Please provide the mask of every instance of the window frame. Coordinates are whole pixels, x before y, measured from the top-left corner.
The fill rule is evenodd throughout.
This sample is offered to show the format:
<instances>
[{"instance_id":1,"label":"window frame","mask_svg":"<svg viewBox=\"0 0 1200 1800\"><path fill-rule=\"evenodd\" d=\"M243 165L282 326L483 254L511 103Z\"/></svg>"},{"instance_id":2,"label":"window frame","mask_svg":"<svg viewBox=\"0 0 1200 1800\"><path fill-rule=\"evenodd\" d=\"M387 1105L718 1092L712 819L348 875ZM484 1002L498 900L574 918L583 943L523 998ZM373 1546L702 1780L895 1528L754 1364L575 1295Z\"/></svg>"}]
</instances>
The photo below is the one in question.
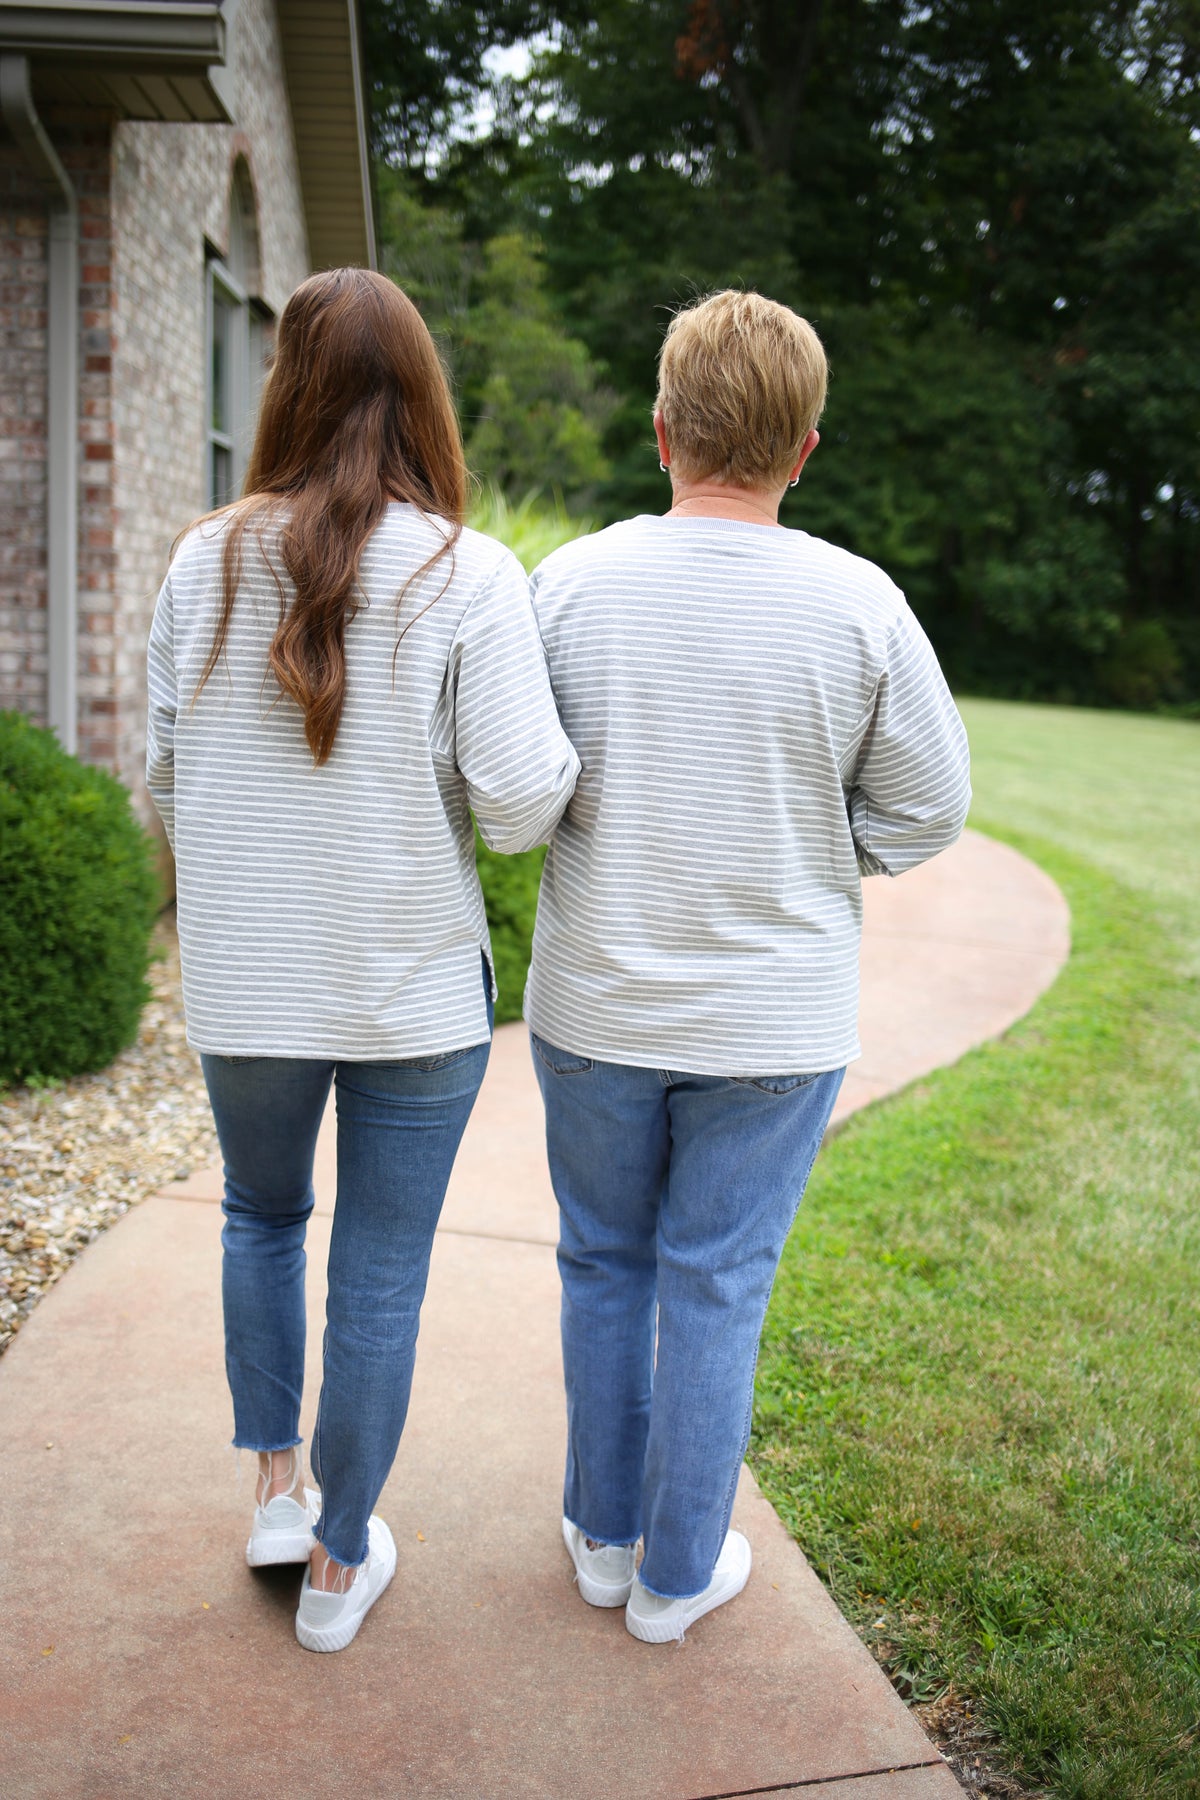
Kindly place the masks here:
<instances>
[{"instance_id":1,"label":"window frame","mask_svg":"<svg viewBox=\"0 0 1200 1800\"><path fill-rule=\"evenodd\" d=\"M243 403L249 377L249 366L248 296L218 255L206 257L205 280L206 372L205 395L205 476L206 504L211 510L224 505L238 495L245 466ZM216 325L218 309L229 315L221 370L221 395L217 393ZM227 493L219 489L217 479L218 455L227 457L230 474ZM221 404L222 426L217 425L218 400Z\"/></svg>"},{"instance_id":2,"label":"window frame","mask_svg":"<svg viewBox=\"0 0 1200 1800\"><path fill-rule=\"evenodd\" d=\"M239 497L245 477L263 385L273 348L274 313L237 280L223 257L209 246L205 264L205 424L203 477L206 509L214 510ZM229 315L222 373L222 394L216 393L215 340L218 308ZM217 487L218 457L228 458L228 492ZM216 424L217 400L221 400L222 426Z\"/></svg>"}]
</instances>

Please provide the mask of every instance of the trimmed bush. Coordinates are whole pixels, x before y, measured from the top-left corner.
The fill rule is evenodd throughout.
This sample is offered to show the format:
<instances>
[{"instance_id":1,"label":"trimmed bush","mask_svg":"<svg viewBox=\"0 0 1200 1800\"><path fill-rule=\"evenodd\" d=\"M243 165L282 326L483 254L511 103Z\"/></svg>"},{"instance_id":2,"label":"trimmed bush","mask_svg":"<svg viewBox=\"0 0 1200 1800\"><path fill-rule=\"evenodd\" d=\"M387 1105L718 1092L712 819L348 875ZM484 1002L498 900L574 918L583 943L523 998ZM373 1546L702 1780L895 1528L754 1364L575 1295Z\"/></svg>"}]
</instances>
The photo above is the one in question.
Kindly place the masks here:
<instances>
[{"instance_id":1,"label":"trimmed bush","mask_svg":"<svg viewBox=\"0 0 1200 1800\"><path fill-rule=\"evenodd\" d=\"M546 852L543 847L514 856L502 855L488 849L476 834L476 860L487 911L499 997L495 1013L497 1024L517 1020L521 1017L524 986L530 960L540 878Z\"/></svg>"},{"instance_id":2,"label":"trimmed bush","mask_svg":"<svg viewBox=\"0 0 1200 1800\"><path fill-rule=\"evenodd\" d=\"M154 846L135 818L127 791L107 772L85 766L64 751L52 733L36 728L19 714L0 712L0 1085L37 1078L64 1077L104 1067L135 1038L141 1010L150 992L146 981L151 931L160 901Z\"/></svg>"}]
</instances>

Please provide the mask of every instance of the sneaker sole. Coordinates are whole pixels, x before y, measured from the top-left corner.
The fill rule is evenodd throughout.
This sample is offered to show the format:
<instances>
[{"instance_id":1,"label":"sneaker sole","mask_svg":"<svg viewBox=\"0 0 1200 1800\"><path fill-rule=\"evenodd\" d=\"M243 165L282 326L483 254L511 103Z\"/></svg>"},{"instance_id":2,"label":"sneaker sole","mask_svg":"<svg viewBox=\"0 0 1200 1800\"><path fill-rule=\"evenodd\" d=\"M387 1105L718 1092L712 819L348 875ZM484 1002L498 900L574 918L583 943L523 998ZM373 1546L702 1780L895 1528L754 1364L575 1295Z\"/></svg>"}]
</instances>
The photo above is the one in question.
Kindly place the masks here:
<instances>
[{"instance_id":1,"label":"sneaker sole","mask_svg":"<svg viewBox=\"0 0 1200 1800\"><path fill-rule=\"evenodd\" d=\"M297 1639L301 1646L310 1651L319 1653L336 1652L346 1648L353 1640L371 1607L367 1607L339 1626L320 1629L307 1626L297 1617L295 1630ZM372 1606L390 1583L390 1575L371 1601Z\"/></svg>"},{"instance_id":2,"label":"sneaker sole","mask_svg":"<svg viewBox=\"0 0 1200 1800\"><path fill-rule=\"evenodd\" d=\"M740 1594L746 1586L751 1572L752 1558L747 1553L743 1566L731 1572L719 1589L699 1600L682 1625L665 1618L644 1619L630 1606L626 1607L625 1624L630 1634L642 1642L657 1644L682 1641L684 1633L703 1616Z\"/></svg>"},{"instance_id":3,"label":"sneaker sole","mask_svg":"<svg viewBox=\"0 0 1200 1800\"><path fill-rule=\"evenodd\" d=\"M350 1618L334 1626L313 1627L305 1623L297 1612L295 1623L296 1638L302 1647L313 1652L337 1652L347 1647L357 1634L362 1623L373 1606L386 1590L394 1577L396 1564L394 1559L384 1579L367 1604Z\"/></svg>"},{"instance_id":4,"label":"sneaker sole","mask_svg":"<svg viewBox=\"0 0 1200 1800\"><path fill-rule=\"evenodd\" d=\"M302 1532L264 1534L256 1538L252 1536L246 1545L246 1564L252 1568L288 1564L306 1563L309 1559L314 1541L311 1531L306 1530Z\"/></svg>"},{"instance_id":5,"label":"sneaker sole","mask_svg":"<svg viewBox=\"0 0 1200 1800\"><path fill-rule=\"evenodd\" d=\"M576 1562L572 1550L570 1522L564 1518L562 1525L563 1539L576 1571L577 1587L582 1598L591 1606L603 1608L616 1608L627 1604L633 1587L633 1577L626 1583L612 1584L599 1582L584 1573Z\"/></svg>"}]
</instances>

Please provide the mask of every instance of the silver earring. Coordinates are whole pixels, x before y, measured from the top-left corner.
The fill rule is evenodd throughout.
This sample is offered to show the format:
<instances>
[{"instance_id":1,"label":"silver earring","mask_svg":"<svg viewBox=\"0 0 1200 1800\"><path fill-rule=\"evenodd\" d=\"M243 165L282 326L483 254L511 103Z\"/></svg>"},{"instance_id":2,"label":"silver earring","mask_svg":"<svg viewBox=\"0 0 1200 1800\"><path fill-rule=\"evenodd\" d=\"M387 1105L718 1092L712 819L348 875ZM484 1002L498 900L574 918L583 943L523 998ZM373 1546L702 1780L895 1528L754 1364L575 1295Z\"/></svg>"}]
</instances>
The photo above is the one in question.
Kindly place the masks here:
<instances>
[{"instance_id":1,"label":"silver earring","mask_svg":"<svg viewBox=\"0 0 1200 1800\"><path fill-rule=\"evenodd\" d=\"M661 459L659 465L660 471L665 473L669 472L668 467Z\"/></svg>"},{"instance_id":2,"label":"silver earring","mask_svg":"<svg viewBox=\"0 0 1200 1800\"><path fill-rule=\"evenodd\" d=\"M798 475L788 483L789 488L795 488L798 484L800 476Z\"/></svg>"}]
</instances>

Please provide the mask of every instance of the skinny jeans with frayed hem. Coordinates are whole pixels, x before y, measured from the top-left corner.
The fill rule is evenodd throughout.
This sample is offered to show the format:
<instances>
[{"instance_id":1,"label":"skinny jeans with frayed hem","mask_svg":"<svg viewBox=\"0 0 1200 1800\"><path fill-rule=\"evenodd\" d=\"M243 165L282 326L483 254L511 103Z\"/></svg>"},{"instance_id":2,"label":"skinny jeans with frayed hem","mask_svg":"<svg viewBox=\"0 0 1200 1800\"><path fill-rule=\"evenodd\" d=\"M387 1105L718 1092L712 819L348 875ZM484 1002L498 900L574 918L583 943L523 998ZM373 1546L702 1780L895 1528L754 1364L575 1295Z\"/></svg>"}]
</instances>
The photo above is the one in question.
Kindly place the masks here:
<instances>
[{"instance_id":1,"label":"skinny jeans with frayed hem","mask_svg":"<svg viewBox=\"0 0 1200 1800\"><path fill-rule=\"evenodd\" d=\"M227 1374L234 1405L234 1446L259 1452L298 1444L305 1350L305 1231L313 1206L312 1168L317 1134L331 1084L337 1106L337 1196L330 1244L322 1384L310 1460L324 1499L316 1536L336 1561L357 1566L367 1555L367 1523L393 1463L407 1414L419 1321L435 1231L455 1156L487 1065L490 1042L449 1053L391 1063L356 1063L290 1058L201 1058L225 1165L223 1291Z\"/></svg>"}]
</instances>

